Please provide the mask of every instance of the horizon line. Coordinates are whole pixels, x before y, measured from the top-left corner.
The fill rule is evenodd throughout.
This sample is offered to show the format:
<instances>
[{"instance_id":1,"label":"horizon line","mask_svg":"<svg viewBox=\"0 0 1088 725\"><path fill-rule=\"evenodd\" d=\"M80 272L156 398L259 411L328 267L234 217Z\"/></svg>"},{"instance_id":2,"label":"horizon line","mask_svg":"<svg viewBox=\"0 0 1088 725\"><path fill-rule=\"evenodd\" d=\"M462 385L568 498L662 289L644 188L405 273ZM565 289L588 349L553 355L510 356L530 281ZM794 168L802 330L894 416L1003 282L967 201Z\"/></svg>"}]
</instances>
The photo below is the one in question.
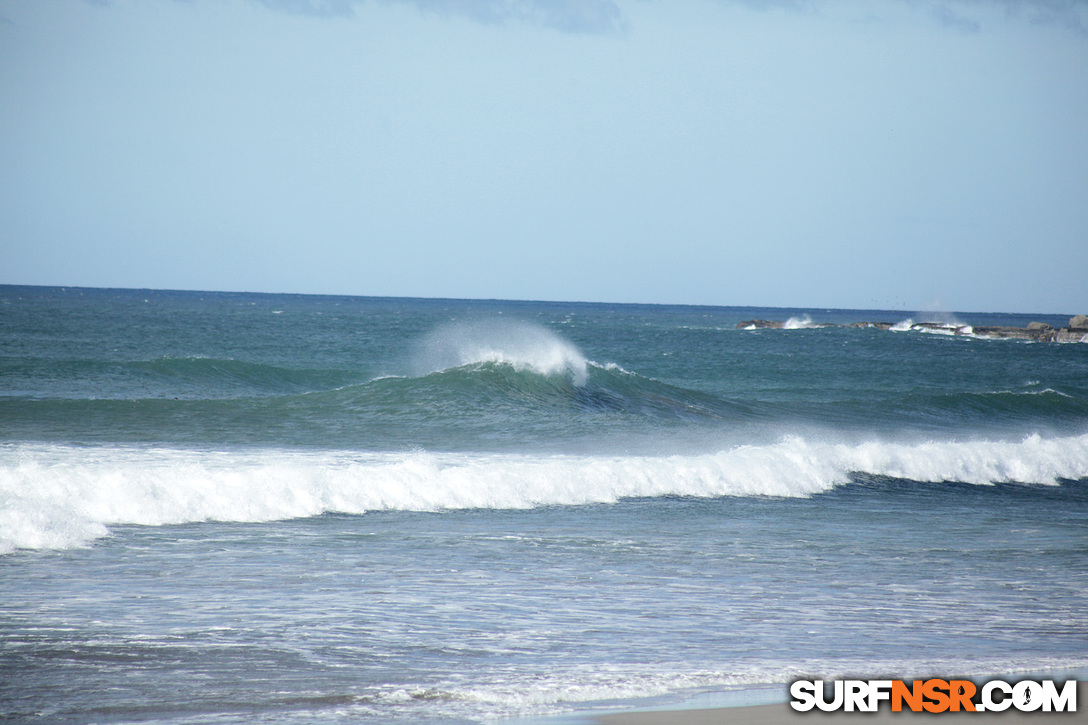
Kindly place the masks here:
<instances>
[{"instance_id":1,"label":"horizon line","mask_svg":"<svg viewBox=\"0 0 1088 725\"><path fill-rule=\"evenodd\" d=\"M60 290L95 290L100 291L251 295L313 297L333 297L396 300L469 302L503 302L539 304L610 305L670 307L691 307L716 309L772 309L798 311L869 311L911 314L911 309L850 307L806 306L717 304L670 302L646 302L485 297L462 297L403 295L378 295L310 292L275 292L255 290L230 290L139 287L101 287L79 284L31 284L0 282L0 287L18 287ZM1081 313L1033 311L1029 312L938 309L914 309L913 313L950 314L972 314L1074 316Z\"/></svg>"}]
</instances>

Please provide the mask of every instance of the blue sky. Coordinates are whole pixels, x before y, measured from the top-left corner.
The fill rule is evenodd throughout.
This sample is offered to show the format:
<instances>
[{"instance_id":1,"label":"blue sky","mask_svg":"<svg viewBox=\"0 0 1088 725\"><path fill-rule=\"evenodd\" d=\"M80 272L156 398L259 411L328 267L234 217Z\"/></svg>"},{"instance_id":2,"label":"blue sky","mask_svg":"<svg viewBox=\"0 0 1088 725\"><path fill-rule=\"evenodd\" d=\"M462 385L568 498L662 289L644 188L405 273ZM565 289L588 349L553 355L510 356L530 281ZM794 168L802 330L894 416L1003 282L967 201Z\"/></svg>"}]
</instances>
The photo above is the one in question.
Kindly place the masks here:
<instances>
[{"instance_id":1,"label":"blue sky","mask_svg":"<svg viewBox=\"0 0 1088 725\"><path fill-rule=\"evenodd\" d=\"M811 0L0 0L0 283L409 296L1058 313L1088 312L1088 3L1083 0Z\"/></svg>"}]
</instances>

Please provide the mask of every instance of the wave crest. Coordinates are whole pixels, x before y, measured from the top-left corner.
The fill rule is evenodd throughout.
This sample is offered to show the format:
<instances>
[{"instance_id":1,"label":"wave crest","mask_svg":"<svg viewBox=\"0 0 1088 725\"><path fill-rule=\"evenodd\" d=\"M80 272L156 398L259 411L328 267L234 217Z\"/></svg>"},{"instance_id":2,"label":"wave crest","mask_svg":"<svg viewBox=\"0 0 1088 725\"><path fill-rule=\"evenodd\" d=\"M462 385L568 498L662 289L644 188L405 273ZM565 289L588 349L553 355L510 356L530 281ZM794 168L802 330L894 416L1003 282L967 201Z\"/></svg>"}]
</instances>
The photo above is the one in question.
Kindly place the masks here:
<instances>
[{"instance_id":1,"label":"wave crest","mask_svg":"<svg viewBox=\"0 0 1088 725\"><path fill-rule=\"evenodd\" d=\"M567 375L576 385L584 385L588 377L589 362L577 347L542 326L518 321L488 320L472 322L452 323L432 331L417 345L412 361L416 374L423 375L466 366L490 363L508 365L519 371L528 371L547 376Z\"/></svg>"}]
</instances>

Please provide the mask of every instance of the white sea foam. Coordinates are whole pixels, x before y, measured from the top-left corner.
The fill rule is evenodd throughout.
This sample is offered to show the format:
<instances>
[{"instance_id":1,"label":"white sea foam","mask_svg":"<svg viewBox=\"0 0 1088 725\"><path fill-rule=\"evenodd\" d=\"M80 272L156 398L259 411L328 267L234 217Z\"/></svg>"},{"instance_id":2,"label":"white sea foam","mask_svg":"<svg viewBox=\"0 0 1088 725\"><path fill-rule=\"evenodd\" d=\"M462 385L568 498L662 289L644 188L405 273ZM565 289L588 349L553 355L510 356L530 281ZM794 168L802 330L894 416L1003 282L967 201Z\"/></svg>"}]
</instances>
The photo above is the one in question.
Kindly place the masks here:
<instances>
[{"instance_id":1,"label":"white sea foam","mask_svg":"<svg viewBox=\"0 0 1088 725\"><path fill-rule=\"evenodd\" d=\"M910 317L888 328L895 332L902 332L911 331L930 334L949 336L962 336L975 337L973 326L957 322L938 321L917 323Z\"/></svg>"},{"instance_id":2,"label":"white sea foam","mask_svg":"<svg viewBox=\"0 0 1088 725\"><path fill-rule=\"evenodd\" d=\"M108 526L122 524L160 525L211 520L255 522L314 516L326 512L363 513L370 510L521 509L547 505L574 505L615 502L625 497L692 496L810 496L849 482L854 472L931 482L954 481L981 484L1009 481L1046 484L1088 477L1088 434L1076 437L1046 440L1036 435L1022 441L934 442L913 445L873 442L852 445L812 442L792 436L772 445L740 446L712 454L664 456L567 456L553 455L312 452L287 451L203 452L170 449L114 448L92 449L59 446L15 445L0 447L0 554L19 548L58 549L80 546L108 534Z\"/></svg>"},{"instance_id":3,"label":"white sea foam","mask_svg":"<svg viewBox=\"0 0 1088 725\"><path fill-rule=\"evenodd\" d=\"M974 658L968 666L957 657L919 661L889 658L875 660L850 657L807 661L802 665L769 656L762 657L759 664L749 663L720 670L682 667L656 667L639 664L571 664L561 673L499 675L486 684L453 685L450 689L426 687L391 689L374 694L379 702L393 702L404 695L417 701L427 698L449 702L448 715L500 718L535 712L549 712L548 706L567 704L566 711L593 704L592 712L602 714L597 708L623 703L629 708L641 705L666 711L677 707L676 700L653 702L658 696L687 694L688 706L701 708L786 702L788 688L771 683L786 683L802 677L818 677L826 680L880 676L899 679L926 678L937 672L954 671L965 678L1052 672L1076 673L1088 665L1085 657L1047 658Z\"/></svg>"},{"instance_id":4,"label":"white sea foam","mask_svg":"<svg viewBox=\"0 0 1088 725\"><path fill-rule=\"evenodd\" d=\"M410 708L423 720L484 721L529 718L533 723L541 716L563 719L565 714L578 713L571 719L586 720L621 708L669 711L678 708L710 708L783 703L789 698L786 683L799 678L846 679L878 675L898 679L927 678L934 672L952 672L969 677L1003 677L1015 674L1041 676L1054 673L1067 680L1088 666L1086 658L973 659L969 665L954 657L921 661L886 658L877 660L843 657L826 660L806 660L803 665L766 656L758 663L731 663L727 669L709 669L673 664L662 666L651 663L569 663L558 671L526 671L512 666L491 671L486 681L458 678L417 684L399 683L360 688L358 699L337 713L341 719L358 719L361 713L378 717Z\"/></svg>"},{"instance_id":5,"label":"white sea foam","mask_svg":"<svg viewBox=\"0 0 1088 725\"><path fill-rule=\"evenodd\" d=\"M498 363L510 365L517 370L527 370L544 375L566 375L577 385L585 384L588 376L588 361L577 347L542 326L523 322L496 320L454 323L440 327L426 335L416 347L413 356L413 364L417 374L425 374L478 363Z\"/></svg>"},{"instance_id":6,"label":"white sea foam","mask_svg":"<svg viewBox=\"0 0 1088 725\"><path fill-rule=\"evenodd\" d=\"M942 324L938 325L915 325L913 329L916 331L928 334L932 334L949 336L964 335L973 335L973 328L969 326L958 326Z\"/></svg>"}]
</instances>

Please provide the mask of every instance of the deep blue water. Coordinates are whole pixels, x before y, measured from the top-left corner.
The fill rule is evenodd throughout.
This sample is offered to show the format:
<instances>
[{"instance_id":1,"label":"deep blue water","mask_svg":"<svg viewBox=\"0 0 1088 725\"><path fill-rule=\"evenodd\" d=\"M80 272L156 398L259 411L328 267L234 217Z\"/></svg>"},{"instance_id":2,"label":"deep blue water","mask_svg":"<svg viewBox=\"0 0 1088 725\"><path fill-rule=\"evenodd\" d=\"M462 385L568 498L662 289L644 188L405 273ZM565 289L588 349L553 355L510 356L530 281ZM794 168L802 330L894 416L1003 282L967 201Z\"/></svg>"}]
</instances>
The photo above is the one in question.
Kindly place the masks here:
<instances>
[{"instance_id":1,"label":"deep blue water","mask_svg":"<svg viewBox=\"0 0 1088 725\"><path fill-rule=\"evenodd\" d=\"M452 722L594 710L786 681L801 674L905 677L1088 669L1088 344L1050 344L862 328L737 329L737 322L756 318L818 323L901 322L902 313L0 287L0 715L20 722ZM966 325L1066 324L1067 316L949 314Z\"/></svg>"}]
</instances>

